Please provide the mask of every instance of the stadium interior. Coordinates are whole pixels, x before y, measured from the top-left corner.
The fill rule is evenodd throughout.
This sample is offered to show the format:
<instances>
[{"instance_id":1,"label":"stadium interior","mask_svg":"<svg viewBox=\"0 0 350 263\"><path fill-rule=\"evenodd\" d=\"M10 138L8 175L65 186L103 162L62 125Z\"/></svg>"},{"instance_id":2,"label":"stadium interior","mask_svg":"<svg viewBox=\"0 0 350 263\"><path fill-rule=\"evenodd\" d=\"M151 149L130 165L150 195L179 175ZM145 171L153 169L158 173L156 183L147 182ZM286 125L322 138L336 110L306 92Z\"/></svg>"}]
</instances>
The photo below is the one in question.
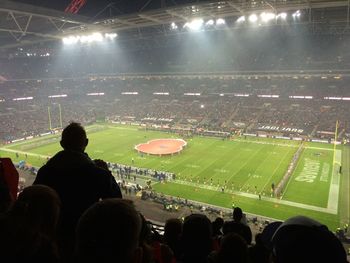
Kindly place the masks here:
<instances>
[{"instance_id":1,"label":"stadium interior","mask_svg":"<svg viewBox=\"0 0 350 263\"><path fill-rule=\"evenodd\" d=\"M140 262L290 262L273 254L279 247L278 238L295 216L306 216L325 225L342 245L345 251L336 250L335 240L327 248L327 255L316 249L321 234L312 232L307 247L312 256L292 259L301 262L313 262L322 257L334 262L343 262L343 251L350 263L350 118L350 52L350 2L341 0L278 0L264 1L232 0L218 1L166 0L114 1L72 0L66 1L0 0L0 158L11 158L19 174L18 195L34 182L40 168L59 151L62 130L73 121L85 127L90 143L86 151L91 158L105 160L125 199L131 199L145 220L150 235L144 239L144 258ZM243 208L244 217L239 224L250 227L251 238L247 240L243 228L229 229L233 211ZM54 254L50 259L40 256L40 251L30 255L37 260L44 258L50 262L73 262L64 257L72 256L56 241L60 255ZM205 241L193 237L206 231L206 220L210 220L211 248L205 255ZM176 231L172 224L181 224L178 240L167 241L167 232ZM0 226L15 209L15 204L5 211L0 211ZM304 236L295 234L296 243L301 244ZM182 142L180 146L169 146L164 143ZM56 240L48 235L47 239L55 245ZM11 241L19 239L10 232ZM25 251L18 244L19 255ZM299 253L302 249L290 243ZM146 247L153 247L148 256ZM191 243L191 253L185 248ZM12 202L18 202L17 193ZM6 171L3 167L0 179ZM226 222L220 225L218 218ZM227 256L233 261L224 261Z\"/></svg>"}]
</instances>

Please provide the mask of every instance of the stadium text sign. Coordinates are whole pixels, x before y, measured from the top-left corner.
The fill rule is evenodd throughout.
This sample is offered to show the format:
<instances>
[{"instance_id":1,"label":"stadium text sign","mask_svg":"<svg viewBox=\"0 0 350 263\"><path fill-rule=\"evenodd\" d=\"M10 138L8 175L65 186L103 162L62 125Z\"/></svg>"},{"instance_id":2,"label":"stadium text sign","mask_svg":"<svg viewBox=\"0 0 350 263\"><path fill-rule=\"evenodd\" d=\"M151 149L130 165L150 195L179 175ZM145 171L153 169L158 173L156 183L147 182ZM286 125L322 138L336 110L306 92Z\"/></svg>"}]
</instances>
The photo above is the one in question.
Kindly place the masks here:
<instances>
[{"instance_id":1,"label":"stadium text sign","mask_svg":"<svg viewBox=\"0 0 350 263\"><path fill-rule=\"evenodd\" d=\"M259 126L258 129L259 130L273 131L284 132L301 133L305 132L304 131L303 129L294 128L286 127L274 126L266 125L262 125L264 126Z\"/></svg>"}]
</instances>

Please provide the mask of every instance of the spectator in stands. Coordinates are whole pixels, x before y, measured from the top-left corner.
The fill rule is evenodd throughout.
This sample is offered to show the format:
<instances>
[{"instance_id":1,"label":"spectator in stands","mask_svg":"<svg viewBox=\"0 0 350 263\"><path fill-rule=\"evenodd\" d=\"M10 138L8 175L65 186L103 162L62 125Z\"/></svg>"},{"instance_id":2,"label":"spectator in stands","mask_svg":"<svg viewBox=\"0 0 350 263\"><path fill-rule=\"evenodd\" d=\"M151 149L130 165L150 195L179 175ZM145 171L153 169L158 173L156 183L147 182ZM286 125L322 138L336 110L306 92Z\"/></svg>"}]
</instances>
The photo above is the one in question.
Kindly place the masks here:
<instances>
[{"instance_id":1,"label":"spectator in stands","mask_svg":"<svg viewBox=\"0 0 350 263\"><path fill-rule=\"evenodd\" d=\"M269 263L270 261L270 250L264 245L263 238L263 234L259 233L255 236L255 245L254 245L251 247L249 247L249 254L250 262L253 263Z\"/></svg>"},{"instance_id":2,"label":"spectator in stands","mask_svg":"<svg viewBox=\"0 0 350 263\"><path fill-rule=\"evenodd\" d=\"M212 223L212 227L213 233L212 231L213 243L213 247L215 250L219 249L220 240L221 240L223 233L222 234L222 229L224 222L223 218L219 217L217 217Z\"/></svg>"},{"instance_id":3,"label":"spectator in stands","mask_svg":"<svg viewBox=\"0 0 350 263\"><path fill-rule=\"evenodd\" d=\"M220 247L218 251L213 251L209 257L209 261L213 263L229 263L233 262L238 263L247 263L248 261L248 247L246 241L240 236L234 233L229 233L222 238Z\"/></svg>"},{"instance_id":4,"label":"spectator in stands","mask_svg":"<svg viewBox=\"0 0 350 263\"><path fill-rule=\"evenodd\" d=\"M262 233L258 233L255 238L255 245L249 248L249 254L251 263L269 263L270 261L270 256L272 249L272 238L274 234L278 228L282 223L282 222L277 221L270 223L264 227Z\"/></svg>"},{"instance_id":5,"label":"spectator in stands","mask_svg":"<svg viewBox=\"0 0 350 263\"><path fill-rule=\"evenodd\" d=\"M88 144L88 140L84 129L80 124L72 122L62 131L61 146L64 148L54 156L42 167L39 170L36 178L33 184L43 184L51 187L57 191L62 203L61 215L59 225L59 234L58 238L60 250L64 261L71 256L73 252L75 228L79 218L87 208L101 199L115 197L121 198L122 196L118 185L110 172L101 168L97 167L84 151Z\"/></svg>"},{"instance_id":6,"label":"spectator in stands","mask_svg":"<svg viewBox=\"0 0 350 263\"><path fill-rule=\"evenodd\" d=\"M210 253L212 249L212 232L211 223L209 219L205 215L197 214L192 214L185 218L183 226L182 240L181 241L183 253L182 258L179 262L187 263L194 262L198 263L207 262L207 258Z\"/></svg>"},{"instance_id":7,"label":"spectator in stands","mask_svg":"<svg viewBox=\"0 0 350 263\"><path fill-rule=\"evenodd\" d=\"M331 231L329 231L327 227L316 221L307 217L301 216L296 216L285 221L276 231L272 239L272 256L273 262L280 263L298 262L303 263L317 262L320 263L326 262L339 263L343 263L347 262L345 250L341 243Z\"/></svg>"},{"instance_id":8,"label":"spectator in stands","mask_svg":"<svg viewBox=\"0 0 350 263\"><path fill-rule=\"evenodd\" d=\"M1 262L45 262L50 263L58 262L58 254L55 239L56 226L58 221L60 206L60 201L56 192L52 189L43 185L36 185L25 188L19 195L18 198L13 204L7 213L0 218L0 258Z\"/></svg>"},{"instance_id":9,"label":"spectator in stands","mask_svg":"<svg viewBox=\"0 0 350 263\"><path fill-rule=\"evenodd\" d=\"M223 226L224 222L223 218L219 217L218 217L212 222L213 236L214 237L218 237L222 235L222 231L221 230Z\"/></svg>"},{"instance_id":10,"label":"spectator in stands","mask_svg":"<svg viewBox=\"0 0 350 263\"><path fill-rule=\"evenodd\" d=\"M229 221L224 223L223 228L223 234L225 235L232 232L237 234L244 238L248 245L250 245L252 240L252 234L251 230L247 224L243 223L242 224L242 220L244 223L242 209L238 207L235 207L233 211L233 221Z\"/></svg>"},{"instance_id":11,"label":"spectator in stands","mask_svg":"<svg viewBox=\"0 0 350 263\"><path fill-rule=\"evenodd\" d=\"M168 245L172 250L174 254L175 258L179 259L181 254L181 245L180 240L182 232L182 221L179 219L174 218L172 219L168 219L165 224L164 231L164 237L163 239L164 243Z\"/></svg>"},{"instance_id":12,"label":"spectator in stands","mask_svg":"<svg viewBox=\"0 0 350 263\"><path fill-rule=\"evenodd\" d=\"M18 172L12 162L10 158L0 158L0 214L4 212L8 209L12 202L14 202L17 198L19 177Z\"/></svg>"},{"instance_id":13,"label":"spectator in stands","mask_svg":"<svg viewBox=\"0 0 350 263\"><path fill-rule=\"evenodd\" d=\"M9 190L7 185L4 179L0 173L0 214L6 212L8 209L11 203L11 198ZM0 168L0 172L1 174L1 170Z\"/></svg>"},{"instance_id":14,"label":"spectator in stands","mask_svg":"<svg viewBox=\"0 0 350 263\"><path fill-rule=\"evenodd\" d=\"M142 220L139 214L130 201L113 198L104 200L95 204L84 213L80 219L77 228L77 241L76 250L77 262L92 263L122 262L125 263L135 263L142 262L142 249L140 246L140 236Z\"/></svg>"}]
</instances>

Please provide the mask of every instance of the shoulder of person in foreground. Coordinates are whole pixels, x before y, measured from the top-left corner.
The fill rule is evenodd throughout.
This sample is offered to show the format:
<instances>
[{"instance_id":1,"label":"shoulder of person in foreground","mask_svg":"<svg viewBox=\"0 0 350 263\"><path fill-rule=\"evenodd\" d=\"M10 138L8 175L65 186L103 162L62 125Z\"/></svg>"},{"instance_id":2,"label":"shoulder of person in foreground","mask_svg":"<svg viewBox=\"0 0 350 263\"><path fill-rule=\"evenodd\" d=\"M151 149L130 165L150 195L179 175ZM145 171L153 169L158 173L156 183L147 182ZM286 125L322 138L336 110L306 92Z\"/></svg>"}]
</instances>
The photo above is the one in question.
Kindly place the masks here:
<instances>
[{"instance_id":1,"label":"shoulder of person in foreground","mask_svg":"<svg viewBox=\"0 0 350 263\"><path fill-rule=\"evenodd\" d=\"M101 198L112 198L110 197L122 198L122 194L119 186L111 172L108 170L95 166L93 169L97 176L101 180L101 184L103 187L101 195L102 195Z\"/></svg>"}]
</instances>

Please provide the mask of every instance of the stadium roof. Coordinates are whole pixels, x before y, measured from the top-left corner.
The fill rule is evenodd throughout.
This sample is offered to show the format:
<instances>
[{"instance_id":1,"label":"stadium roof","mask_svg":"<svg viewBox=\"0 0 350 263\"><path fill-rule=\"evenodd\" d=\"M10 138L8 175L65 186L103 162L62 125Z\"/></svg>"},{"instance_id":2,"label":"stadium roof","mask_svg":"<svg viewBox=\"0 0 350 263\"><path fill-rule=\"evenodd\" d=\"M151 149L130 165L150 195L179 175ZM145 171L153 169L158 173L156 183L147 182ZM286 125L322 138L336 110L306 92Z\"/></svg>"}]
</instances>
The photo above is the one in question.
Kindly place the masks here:
<instances>
[{"instance_id":1,"label":"stadium roof","mask_svg":"<svg viewBox=\"0 0 350 263\"><path fill-rule=\"evenodd\" d=\"M77 15L68 14L63 12L21 3L4 0L0 0L0 49L15 47L46 41L56 40L68 35L85 33L90 32L130 32L135 35L135 32L140 34L143 30L152 28L159 33L167 33L169 26L172 22L181 23L185 23L195 18L212 19L222 18L234 20L243 15L248 15L260 12L271 12L276 13L300 10L303 14L303 18L298 22L311 24L315 25L320 24L326 24L338 30L344 31L349 25L349 21L350 1L338 0L301 0L247 1L240 0L220 1L203 1L181 5L174 5L141 12L132 13L95 21L91 21L88 17Z\"/></svg>"}]
</instances>

